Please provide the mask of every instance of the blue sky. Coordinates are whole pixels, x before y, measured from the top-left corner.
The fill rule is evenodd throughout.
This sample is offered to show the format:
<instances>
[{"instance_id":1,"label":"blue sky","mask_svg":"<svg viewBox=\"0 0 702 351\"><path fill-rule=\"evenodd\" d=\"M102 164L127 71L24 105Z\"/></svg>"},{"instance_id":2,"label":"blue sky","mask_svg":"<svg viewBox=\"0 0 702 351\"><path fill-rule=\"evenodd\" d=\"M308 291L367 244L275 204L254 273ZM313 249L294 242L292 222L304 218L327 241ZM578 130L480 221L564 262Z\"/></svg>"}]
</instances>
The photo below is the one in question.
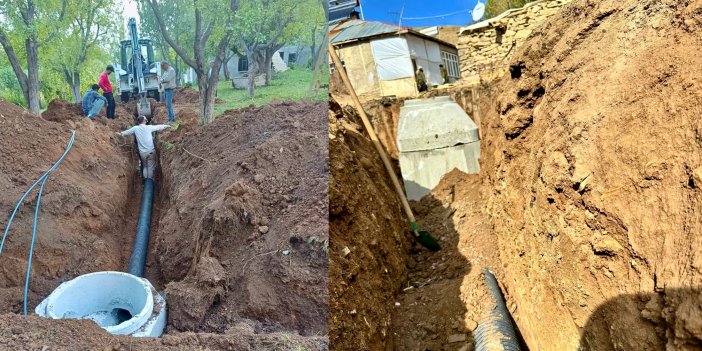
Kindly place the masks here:
<instances>
[{"instance_id":1,"label":"blue sky","mask_svg":"<svg viewBox=\"0 0 702 351\"><path fill-rule=\"evenodd\" d=\"M439 25L466 25L472 21L471 15L468 11L472 9L476 4L478 0L360 0L363 13L364 19L380 21L398 24L401 11L402 13L402 26L416 27ZM437 16L447 14L446 16L435 18L423 18ZM480 0L485 4L486 0ZM404 3L404 12L402 10Z\"/></svg>"}]
</instances>

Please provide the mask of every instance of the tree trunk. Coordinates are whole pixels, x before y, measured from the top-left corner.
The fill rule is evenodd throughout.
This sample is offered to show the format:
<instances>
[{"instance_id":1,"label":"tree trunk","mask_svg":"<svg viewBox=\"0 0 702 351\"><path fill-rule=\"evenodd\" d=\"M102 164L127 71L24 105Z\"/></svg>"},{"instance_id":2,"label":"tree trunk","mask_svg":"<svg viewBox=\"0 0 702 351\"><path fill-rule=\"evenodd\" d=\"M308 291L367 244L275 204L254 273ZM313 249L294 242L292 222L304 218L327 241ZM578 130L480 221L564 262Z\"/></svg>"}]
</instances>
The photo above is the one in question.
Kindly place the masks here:
<instances>
[{"instance_id":1,"label":"tree trunk","mask_svg":"<svg viewBox=\"0 0 702 351\"><path fill-rule=\"evenodd\" d=\"M312 63L312 67L311 67L313 70L316 69L316 41L316 37L317 25L315 25L311 32L311 43L310 47L311 51L311 57L313 61Z\"/></svg>"},{"instance_id":2,"label":"tree trunk","mask_svg":"<svg viewBox=\"0 0 702 351\"><path fill-rule=\"evenodd\" d=\"M29 97L28 92L29 90L27 85L28 81L26 74L22 68L14 49L2 30L0 30L0 41L5 51L9 61L12 67L23 94L26 103L29 104Z\"/></svg>"},{"instance_id":3,"label":"tree trunk","mask_svg":"<svg viewBox=\"0 0 702 351\"><path fill-rule=\"evenodd\" d=\"M231 81L230 75L230 71L228 66L228 62L231 58L224 63L223 68L223 72L225 80L229 81L230 79Z\"/></svg>"},{"instance_id":4,"label":"tree trunk","mask_svg":"<svg viewBox=\"0 0 702 351\"><path fill-rule=\"evenodd\" d=\"M30 111L38 115L40 114L41 110L39 94L39 70L38 65L39 61L38 46L36 40L32 38L25 39L25 44L27 55L27 70L28 74L27 79L27 90L26 95L29 108Z\"/></svg>"},{"instance_id":5,"label":"tree trunk","mask_svg":"<svg viewBox=\"0 0 702 351\"><path fill-rule=\"evenodd\" d=\"M68 69L64 69L64 73L66 80L70 87L73 98L73 103L80 103L82 99L80 88L80 73L76 71L71 73Z\"/></svg>"},{"instance_id":6,"label":"tree trunk","mask_svg":"<svg viewBox=\"0 0 702 351\"><path fill-rule=\"evenodd\" d=\"M201 124L206 125L214 120L214 105L216 86L211 86L208 77L206 73L202 73L202 75L199 71L197 75L200 99L200 108Z\"/></svg>"},{"instance_id":7,"label":"tree trunk","mask_svg":"<svg viewBox=\"0 0 702 351\"><path fill-rule=\"evenodd\" d=\"M217 91L217 84L219 80L219 73L222 63L222 58L216 58L212 64L210 71L206 73L199 70L197 76L200 95L200 102L201 124L208 124L214 121L214 110Z\"/></svg>"},{"instance_id":8,"label":"tree trunk","mask_svg":"<svg viewBox=\"0 0 702 351\"><path fill-rule=\"evenodd\" d=\"M247 93L249 98L253 98L255 93L255 80L257 72L256 66L258 65L257 57L256 53L252 50L247 50L248 68L248 72Z\"/></svg>"},{"instance_id":9,"label":"tree trunk","mask_svg":"<svg viewBox=\"0 0 702 351\"><path fill-rule=\"evenodd\" d=\"M272 76L272 59L275 54L277 50L269 49L267 49L265 54L264 65L266 74L265 85L267 86L271 84Z\"/></svg>"}]
</instances>

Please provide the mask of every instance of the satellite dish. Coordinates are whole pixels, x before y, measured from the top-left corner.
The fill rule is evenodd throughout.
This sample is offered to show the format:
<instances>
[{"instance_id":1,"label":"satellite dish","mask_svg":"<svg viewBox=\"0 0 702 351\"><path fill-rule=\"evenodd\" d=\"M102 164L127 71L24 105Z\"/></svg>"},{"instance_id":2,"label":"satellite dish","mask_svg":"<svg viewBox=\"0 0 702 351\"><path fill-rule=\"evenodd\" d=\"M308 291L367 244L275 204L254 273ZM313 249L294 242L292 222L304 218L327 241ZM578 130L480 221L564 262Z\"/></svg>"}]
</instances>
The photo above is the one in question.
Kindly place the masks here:
<instances>
[{"instance_id":1,"label":"satellite dish","mask_svg":"<svg viewBox=\"0 0 702 351\"><path fill-rule=\"evenodd\" d=\"M477 22L478 21L484 16L485 12L485 6L483 3L479 1L476 5L474 9L472 11L472 17L473 21Z\"/></svg>"}]
</instances>

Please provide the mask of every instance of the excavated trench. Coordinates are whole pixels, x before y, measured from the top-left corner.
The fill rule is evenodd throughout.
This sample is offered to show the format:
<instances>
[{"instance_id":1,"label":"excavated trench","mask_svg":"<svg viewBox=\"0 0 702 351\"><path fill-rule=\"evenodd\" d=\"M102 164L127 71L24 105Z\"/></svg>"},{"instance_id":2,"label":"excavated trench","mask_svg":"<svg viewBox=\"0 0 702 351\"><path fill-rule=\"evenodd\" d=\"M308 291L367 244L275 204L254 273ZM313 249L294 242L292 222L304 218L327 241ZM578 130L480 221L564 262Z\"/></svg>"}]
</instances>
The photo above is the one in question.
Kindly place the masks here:
<instances>
[{"instance_id":1,"label":"excavated trench","mask_svg":"<svg viewBox=\"0 0 702 351\"><path fill-rule=\"evenodd\" d=\"M327 284L326 176L326 139L321 118L327 105L280 101L266 107L227 112L209 127L198 127L198 114L189 106L175 108L180 124L176 130L161 132L157 137L159 168L145 276L168 300L168 326L162 339L136 341L112 337L115 349L128 345L151 350L167 349L178 343L188 348L243 349L260 348L321 350L326 348ZM49 121L26 117L26 112L0 100L3 129L0 133L0 146L9 151L1 156L0 186L10 190L0 200L3 211L19 198L21 185L31 183L28 170L42 169L62 147L57 141L72 128L77 130L76 144L45 190L30 287L30 308L36 305L61 283L90 272L127 270L140 204L142 188L133 140L113 135L133 125L133 115L119 104L116 121L81 121L78 106L54 101L43 117ZM58 347L91 349L104 343L104 335L94 322L73 320L52 321L0 314L0 338L16 349L29 348L27 338L34 330L50 328L63 332L37 336ZM0 299L5 313L21 311L21 286L31 223L24 209L16 223L17 232L9 240L0 275ZM164 123L163 106L155 105L154 123ZM4 145L17 136L28 141L18 146Z\"/></svg>"},{"instance_id":2,"label":"excavated trench","mask_svg":"<svg viewBox=\"0 0 702 351\"><path fill-rule=\"evenodd\" d=\"M494 243L496 239L485 216L479 186L479 175L469 175L455 171L446 176L434 190L420 201L410 203L421 229L428 230L443 248L438 252L431 252L412 240L407 222L399 207L399 199L392 189L387 175L353 108L332 103L330 112L332 169L330 186L332 249L342 254L330 263L331 291L330 307L337 318L330 320L330 338L333 350L354 350L360 344L362 350L458 350L465 346L472 349L474 333L478 323L491 308L495 301L483 281L482 270L488 268L499 274L500 266ZM365 107L386 150L396 158L395 135L403 100L385 99L367 102ZM446 94L458 96L468 113L474 109L468 92L454 91ZM395 158L393 163L399 174L399 167ZM348 339L348 333L354 334L356 338Z\"/></svg>"},{"instance_id":3,"label":"excavated trench","mask_svg":"<svg viewBox=\"0 0 702 351\"><path fill-rule=\"evenodd\" d=\"M336 131L331 152L346 155L342 161L376 173L353 175L344 167L332 168L332 178L341 179L332 196L332 244L340 237L340 246L332 246L332 307L341 318L331 321L330 339L341 351L355 348L344 340L351 333L365 349L470 350L481 312L492 308L479 279L481 267L493 267L525 346L533 350L698 350L702 347L701 250L702 156L700 137L700 72L686 68L701 65L698 48L702 1L577 0L546 22L513 55L510 64L521 69L521 75L506 76L484 88L481 95L481 174L476 177L454 172L446 176L430 195L414 205L419 224L440 238L444 251L434 255L408 243L401 214L396 210L392 192L366 188L365 183L383 183L386 179L353 112L339 109L330 120ZM397 123L376 113L375 128ZM372 237L350 235L364 231L365 227L377 229ZM365 251L383 259L365 260ZM365 210L358 215L344 208Z\"/></svg>"}]
</instances>

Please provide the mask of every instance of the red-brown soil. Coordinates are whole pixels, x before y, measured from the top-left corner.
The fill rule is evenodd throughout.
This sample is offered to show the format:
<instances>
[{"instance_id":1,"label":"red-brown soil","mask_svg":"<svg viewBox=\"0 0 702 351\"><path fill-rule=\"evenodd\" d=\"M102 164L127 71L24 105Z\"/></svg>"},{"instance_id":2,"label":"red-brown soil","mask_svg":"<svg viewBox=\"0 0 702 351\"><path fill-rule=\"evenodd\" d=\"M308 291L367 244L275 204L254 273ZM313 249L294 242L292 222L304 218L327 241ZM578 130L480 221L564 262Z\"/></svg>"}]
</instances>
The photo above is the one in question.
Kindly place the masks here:
<instances>
[{"instance_id":1,"label":"red-brown soil","mask_svg":"<svg viewBox=\"0 0 702 351\"><path fill-rule=\"evenodd\" d=\"M357 340L377 342L367 349L426 350L471 350L472 331L487 305L478 274L483 266L494 268L525 346L532 350L698 350L702 348L702 191L702 125L700 119L702 81L700 48L702 1L647 1L578 0L545 23L514 55L511 74L484 88L481 95L482 131L481 175L476 177L455 172L446 176L432 194L414 206L420 224L441 239L442 252L410 251L409 257L399 247L380 262L407 261L407 271L384 275L381 268L332 284L363 291L374 309L395 307L390 319L384 314L366 314L366 328L354 328L354 315L340 314L342 321L330 324L333 350L354 350L353 343L335 343L333 335L348 335ZM394 208L375 206L362 215L342 213L341 222L352 223L386 217L389 224L403 219ZM347 238L346 246L361 246L367 239L336 231L332 220L331 273L341 259L336 237ZM388 124L383 142L393 141L394 108L391 103L387 111L371 113L378 130ZM365 190L359 180L338 191L362 198L378 195L392 199L392 193ZM375 235L380 247L397 243L391 228ZM354 299L331 290L330 305L345 304ZM404 273L407 277L400 290L394 287ZM332 168L332 179L348 171ZM379 329L393 336L382 338L373 333ZM331 197L331 209L345 202ZM372 328L390 320L391 328ZM446 335L461 339L466 341L450 343ZM372 158L367 169L381 165ZM337 149L332 142L332 165ZM373 288L382 283L388 288Z\"/></svg>"},{"instance_id":2,"label":"red-brown soil","mask_svg":"<svg viewBox=\"0 0 702 351\"><path fill-rule=\"evenodd\" d=\"M329 278L329 330L330 350L384 350L387 342L392 339L391 330L392 298L401 287L406 275L406 256L411 243L403 213L383 165L370 140L363 134L360 120L352 109L345 113L333 99L330 103L329 120L330 175L329 186L329 227L331 236Z\"/></svg>"},{"instance_id":3,"label":"red-brown soil","mask_svg":"<svg viewBox=\"0 0 702 351\"><path fill-rule=\"evenodd\" d=\"M330 103L330 151L331 155L330 186L330 231L331 235L330 268L330 350L456 350L472 345L472 333L483 312L486 292L479 278L483 267L499 270L494 242L486 217L481 211L480 180L477 175L467 175L455 171L446 176L431 194L412 206L420 227L430 232L442 246L440 253L431 252L414 242L409 234L409 226L379 156L360 125L354 109ZM380 135L388 136L382 143L393 142L395 130L387 126L397 122L401 100L367 101L366 108ZM344 255L344 248L349 248L350 253ZM453 341L458 336L464 340Z\"/></svg>"},{"instance_id":4,"label":"red-brown soil","mask_svg":"<svg viewBox=\"0 0 702 351\"><path fill-rule=\"evenodd\" d=\"M165 280L174 282L165 287L170 306L191 311L187 317L172 318L173 326L180 330L222 331L234 322L245 320L255 321L257 330L276 331L296 331L303 335L327 335L327 252L328 241L327 218L327 134L323 119L327 103L278 102L264 107L227 112L210 124L184 136L165 135L162 139L161 162L164 174L161 202L168 208L162 212L155 246Z\"/></svg>"},{"instance_id":5,"label":"red-brown soil","mask_svg":"<svg viewBox=\"0 0 702 351\"><path fill-rule=\"evenodd\" d=\"M47 344L51 350L100 349L219 349L326 350L327 274L326 129L323 122L326 104L281 103L257 109L230 111L206 127L198 127L196 112L180 110L178 130L161 132L157 140L163 168L159 171L146 277L165 293L169 306L169 319L165 336L158 340L116 338L86 321L57 321L19 316L35 197L29 197L13 225L0 267L0 313L10 313L0 317L0 343L14 349L40 349ZM76 128L76 143L61 166L49 178L42 200L30 289L30 310L62 282L92 271L126 270L135 226L141 188L132 138L120 138L113 133L133 125L133 114L119 105L116 120L99 119L96 123L80 117L70 104L53 103L44 115L61 123L46 121L0 99L0 175L2 228L20 194L62 154L71 128ZM155 122L165 120L163 107L155 103Z\"/></svg>"},{"instance_id":6,"label":"red-brown soil","mask_svg":"<svg viewBox=\"0 0 702 351\"><path fill-rule=\"evenodd\" d=\"M700 116L702 71L691 68L701 66L702 1L578 1L567 7L534 34L513 58L513 77L506 77L492 89L494 94L484 120L484 188L487 193L487 210L496 235L510 301L517 305L515 316L530 349L640 350L649 349L689 350L702 348L702 191L702 126Z\"/></svg>"}]
</instances>

